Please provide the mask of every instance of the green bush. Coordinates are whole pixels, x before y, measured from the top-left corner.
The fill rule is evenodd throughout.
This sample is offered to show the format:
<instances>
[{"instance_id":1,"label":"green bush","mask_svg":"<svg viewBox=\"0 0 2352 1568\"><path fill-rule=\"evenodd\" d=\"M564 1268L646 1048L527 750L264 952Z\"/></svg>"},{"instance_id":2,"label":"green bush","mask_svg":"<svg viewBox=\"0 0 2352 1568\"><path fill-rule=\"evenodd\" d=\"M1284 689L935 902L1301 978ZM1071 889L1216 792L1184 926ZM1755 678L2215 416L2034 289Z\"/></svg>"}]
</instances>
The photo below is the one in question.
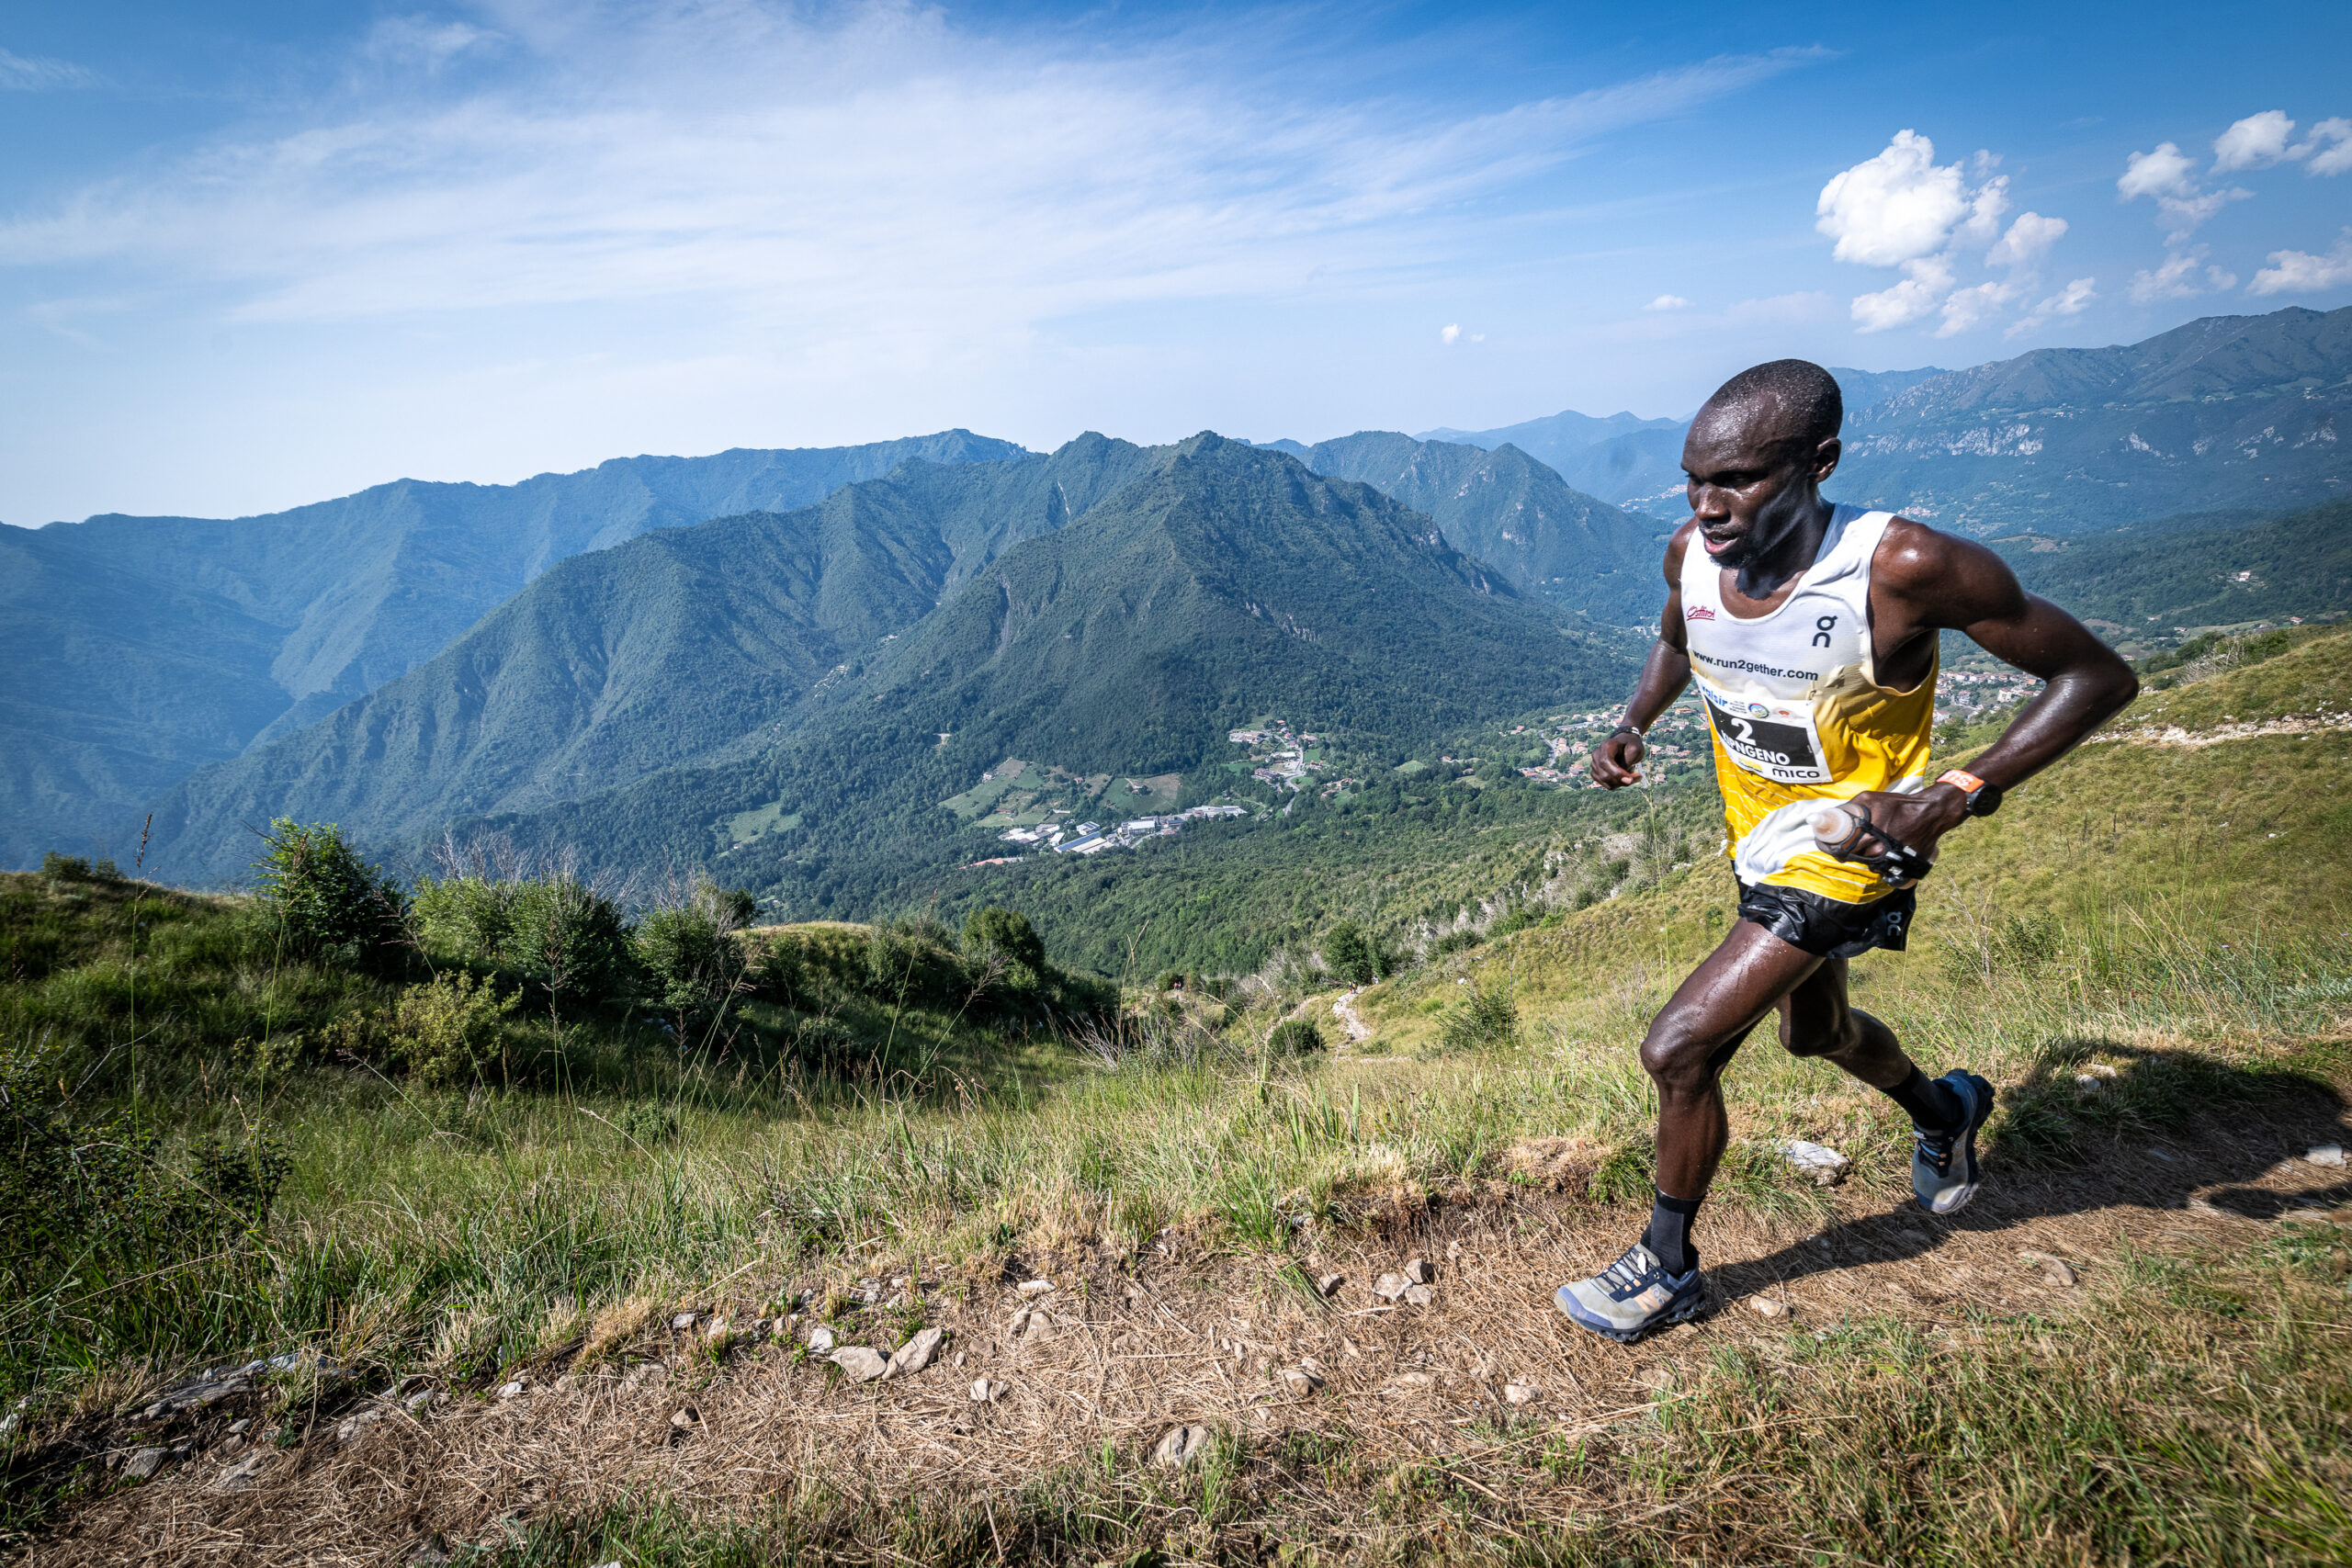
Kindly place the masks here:
<instances>
[{"instance_id":1,"label":"green bush","mask_svg":"<svg viewBox=\"0 0 2352 1568\"><path fill-rule=\"evenodd\" d=\"M1325 964L1333 976L1354 986L1372 985L1382 974L1381 955L1361 926L1351 919L1336 923L1325 935L1320 952Z\"/></svg>"},{"instance_id":2,"label":"green bush","mask_svg":"<svg viewBox=\"0 0 2352 1568\"><path fill-rule=\"evenodd\" d=\"M562 873L516 885L512 924L503 955L506 963L559 999L577 1004L602 1001L628 991L635 976L628 925L612 901L576 876Z\"/></svg>"},{"instance_id":3,"label":"green bush","mask_svg":"<svg viewBox=\"0 0 2352 1568\"><path fill-rule=\"evenodd\" d=\"M375 866L362 860L334 824L299 824L287 818L273 821L263 858L255 863L265 905L288 953L351 968L380 972L404 968L408 953L407 901L401 890Z\"/></svg>"},{"instance_id":4,"label":"green bush","mask_svg":"<svg viewBox=\"0 0 2352 1568\"><path fill-rule=\"evenodd\" d=\"M957 1007L967 994L967 973L945 926L933 919L921 917L878 924L871 930L865 954L865 989L873 999L887 1005L907 1004L943 1009Z\"/></svg>"},{"instance_id":5,"label":"green bush","mask_svg":"<svg viewBox=\"0 0 2352 1568\"><path fill-rule=\"evenodd\" d=\"M1286 1021L1275 1026L1267 1038L1266 1049L1270 1057L1276 1060L1296 1059L1317 1054L1326 1049L1327 1042L1322 1031L1316 1021L1307 1018L1296 1018Z\"/></svg>"},{"instance_id":6,"label":"green bush","mask_svg":"<svg viewBox=\"0 0 2352 1568\"><path fill-rule=\"evenodd\" d=\"M444 954L476 963L498 963L505 954L513 936L520 884L466 874L441 879L423 878L416 888L413 909L420 934L428 946Z\"/></svg>"},{"instance_id":7,"label":"green bush","mask_svg":"<svg viewBox=\"0 0 2352 1568\"><path fill-rule=\"evenodd\" d=\"M1509 983L1483 984L1473 985L1461 1001L1448 1010L1440 1022L1439 1041L1442 1050L1461 1051L1506 1045L1516 1043L1520 1017Z\"/></svg>"},{"instance_id":8,"label":"green bush","mask_svg":"<svg viewBox=\"0 0 2352 1568\"><path fill-rule=\"evenodd\" d=\"M654 911L642 920L633 937L634 955L650 1000L679 1019L681 1029L703 1024L716 1018L742 984L746 968L745 954L733 935L741 928L751 896L723 891L707 883L698 885L681 906Z\"/></svg>"},{"instance_id":9,"label":"green bush","mask_svg":"<svg viewBox=\"0 0 2352 1568\"><path fill-rule=\"evenodd\" d=\"M51 852L43 854L40 870L53 882L118 882L123 880L112 859L101 859L94 863L85 857L66 855Z\"/></svg>"}]
</instances>

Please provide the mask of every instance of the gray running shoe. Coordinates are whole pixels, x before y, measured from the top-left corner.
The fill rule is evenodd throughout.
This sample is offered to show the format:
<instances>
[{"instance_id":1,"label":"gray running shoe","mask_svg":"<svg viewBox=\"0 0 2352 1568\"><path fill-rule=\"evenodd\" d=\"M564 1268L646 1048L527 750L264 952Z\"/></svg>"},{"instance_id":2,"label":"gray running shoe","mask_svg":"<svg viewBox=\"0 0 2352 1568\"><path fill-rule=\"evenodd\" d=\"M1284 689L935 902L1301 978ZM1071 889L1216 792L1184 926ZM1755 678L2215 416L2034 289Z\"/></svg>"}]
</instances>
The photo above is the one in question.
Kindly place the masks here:
<instances>
[{"instance_id":1,"label":"gray running shoe","mask_svg":"<svg viewBox=\"0 0 2352 1568\"><path fill-rule=\"evenodd\" d=\"M1623 1343L1633 1343L1647 1332L1695 1317L1705 1307L1706 1289L1697 1268L1679 1277L1665 1271L1657 1256L1638 1242L1600 1275L1561 1286L1554 1298L1561 1312L1580 1325Z\"/></svg>"},{"instance_id":2,"label":"gray running shoe","mask_svg":"<svg viewBox=\"0 0 2352 1568\"><path fill-rule=\"evenodd\" d=\"M1994 1089L1984 1078L1957 1068L1939 1080L1950 1087L1964 1107L1963 1121L1956 1127L1931 1130L1915 1125L1916 1145L1913 1168L1915 1191L1921 1207L1938 1215L1958 1212L1973 1198L1981 1180L1974 1147L1975 1134L1988 1117L1995 1101Z\"/></svg>"}]
</instances>

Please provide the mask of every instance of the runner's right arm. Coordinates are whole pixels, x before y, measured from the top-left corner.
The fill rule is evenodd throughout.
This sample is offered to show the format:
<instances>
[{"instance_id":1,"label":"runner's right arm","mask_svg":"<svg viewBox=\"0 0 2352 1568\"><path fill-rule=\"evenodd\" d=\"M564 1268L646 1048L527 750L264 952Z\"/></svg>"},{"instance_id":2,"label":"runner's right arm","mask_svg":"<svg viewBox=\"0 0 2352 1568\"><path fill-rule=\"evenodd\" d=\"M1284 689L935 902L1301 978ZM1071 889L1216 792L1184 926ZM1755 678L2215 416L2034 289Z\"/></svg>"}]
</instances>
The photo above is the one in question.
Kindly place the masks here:
<instances>
[{"instance_id":1,"label":"runner's right arm","mask_svg":"<svg viewBox=\"0 0 2352 1568\"><path fill-rule=\"evenodd\" d=\"M1619 728L1595 748L1590 762L1591 775L1603 789L1614 789L1640 782L1638 768L1646 752L1641 734L1682 694L1690 677L1679 590L1683 555L1695 523L1687 523L1672 536L1663 565L1669 592L1661 615L1659 635L1647 658L1623 721L1634 729Z\"/></svg>"}]
</instances>

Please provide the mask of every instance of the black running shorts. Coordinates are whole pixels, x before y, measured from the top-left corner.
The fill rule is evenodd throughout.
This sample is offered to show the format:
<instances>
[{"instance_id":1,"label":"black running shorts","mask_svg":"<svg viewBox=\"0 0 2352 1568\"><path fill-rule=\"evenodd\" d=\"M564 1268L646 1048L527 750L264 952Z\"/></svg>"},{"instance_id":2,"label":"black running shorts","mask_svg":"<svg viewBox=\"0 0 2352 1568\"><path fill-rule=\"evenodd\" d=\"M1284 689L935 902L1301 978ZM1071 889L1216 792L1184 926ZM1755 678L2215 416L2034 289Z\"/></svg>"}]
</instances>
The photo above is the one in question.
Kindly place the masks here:
<instances>
[{"instance_id":1,"label":"black running shorts","mask_svg":"<svg viewBox=\"0 0 2352 1568\"><path fill-rule=\"evenodd\" d=\"M1875 948L1903 952L1916 906L1916 889L1906 888L1864 904L1849 904L1799 888L1740 883L1739 918L1758 924L1780 939L1809 953L1825 958L1849 958Z\"/></svg>"}]
</instances>

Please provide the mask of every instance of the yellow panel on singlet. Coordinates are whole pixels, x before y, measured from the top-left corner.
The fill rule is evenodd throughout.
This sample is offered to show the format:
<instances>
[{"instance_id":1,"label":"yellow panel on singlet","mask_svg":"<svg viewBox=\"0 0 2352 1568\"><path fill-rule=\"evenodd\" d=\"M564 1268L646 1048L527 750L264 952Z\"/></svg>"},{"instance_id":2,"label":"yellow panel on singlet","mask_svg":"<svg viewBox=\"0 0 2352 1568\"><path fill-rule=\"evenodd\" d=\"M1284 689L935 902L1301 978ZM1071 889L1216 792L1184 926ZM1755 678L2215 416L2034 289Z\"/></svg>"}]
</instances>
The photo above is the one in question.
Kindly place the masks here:
<instances>
[{"instance_id":1,"label":"yellow panel on singlet","mask_svg":"<svg viewBox=\"0 0 2352 1568\"><path fill-rule=\"evenodd\" d=\"M1693 674L1711 717L1713 754L1737 873L1743 882L1800 888L1840 902L1867 903L1894 890L1894 884L1815 849L1809 822L1826 804L1872 791L1911 793L1925 786L1933 721L1934 671L1906 692L1876 684L1868 606L1871 561L1891 515L1839 505L1815 562L1781 605L1767 615L1746 619L1730 615L1720 596L1721 570L1693 541L1683 558L1682 606Z\"/></svg>"}]
</instances>

